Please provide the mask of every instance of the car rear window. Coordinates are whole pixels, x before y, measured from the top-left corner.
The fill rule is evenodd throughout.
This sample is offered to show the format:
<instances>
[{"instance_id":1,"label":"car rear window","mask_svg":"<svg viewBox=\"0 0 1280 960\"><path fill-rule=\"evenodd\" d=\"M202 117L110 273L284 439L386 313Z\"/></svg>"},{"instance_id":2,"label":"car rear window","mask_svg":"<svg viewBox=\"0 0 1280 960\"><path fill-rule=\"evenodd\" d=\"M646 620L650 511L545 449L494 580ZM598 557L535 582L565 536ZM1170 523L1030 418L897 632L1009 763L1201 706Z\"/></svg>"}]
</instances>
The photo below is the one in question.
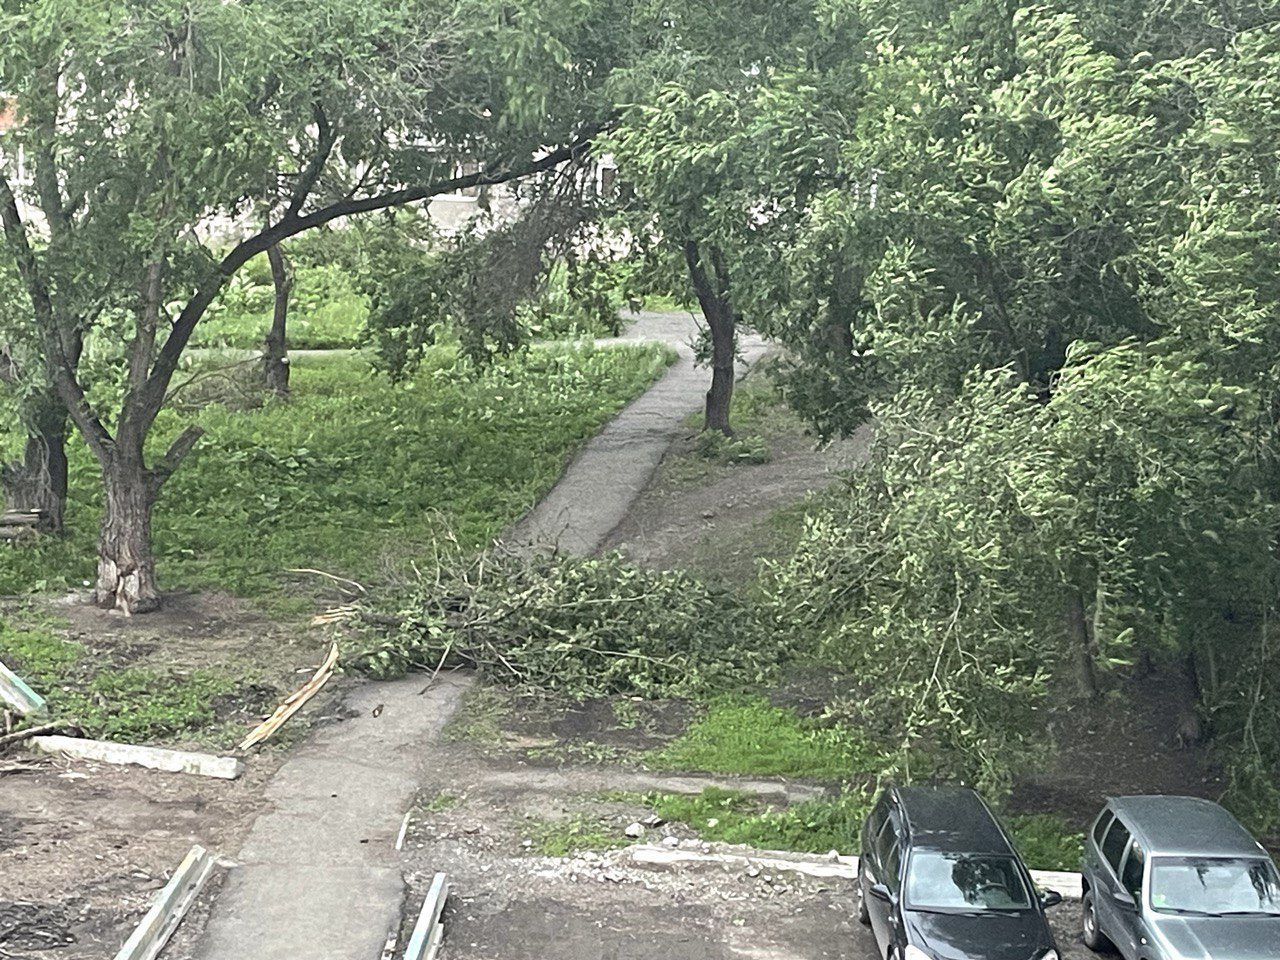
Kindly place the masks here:
<instances>
[{"instance_id":1,"label":"car rear window","mask_svg":"<svg viewBox=\"0 0 1280 960\"><path fill-rule=\"evenodd\" d=\"M909 909L947 911L1002 910L1021 910L1030 908L1029 894L1015 860L1009 856L956 854L930 850L917 850L912 854L907 873L906 905Z\"/></svg>"},{"instance_id":2,"label":"car rear window","mask_svg":"<svg viewBox=\"0 0 1280 960\"><path fill-rule=\"evenodd\" d=\"M1117 817L1108 831L1101 845L1103 855L1112 868L1118 872L1121 859L1131 838L1130 832Z\"/></svg>"}]
</instances>

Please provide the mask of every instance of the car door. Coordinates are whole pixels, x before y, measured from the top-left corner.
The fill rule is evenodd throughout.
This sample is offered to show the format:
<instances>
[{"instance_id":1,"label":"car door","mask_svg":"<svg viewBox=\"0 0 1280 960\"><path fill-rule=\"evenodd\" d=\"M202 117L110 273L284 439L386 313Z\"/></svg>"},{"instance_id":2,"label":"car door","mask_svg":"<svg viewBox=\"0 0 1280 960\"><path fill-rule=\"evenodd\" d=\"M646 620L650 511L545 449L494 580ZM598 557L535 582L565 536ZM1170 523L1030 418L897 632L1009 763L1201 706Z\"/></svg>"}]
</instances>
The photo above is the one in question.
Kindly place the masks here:
<instances>
[{"instance_id":1,"label":"car door","mask_svg":"<svg viewBox=\"0 0 1280 960\"><path fill-rule=\"evenodd\" d=\"M1121 818L1117 815L1106 832L1100 845L1101 860L1097 873L1098 888L1094 893L1094 903L1100 929L1121 951L1128 959L1134 955L1121 947L1126 910L1121 903L1128 895L1121 882L1121 870L1132 840L1131 832Z\"/></svg>"},{"instance_id":2,"label":"car door","mask_svg":"<svg viewBox=\"0 0 1280 960\"><path fill-rule=\"evenodd\" d=\"M893 892L897 885L895 874L900 863L899 836L895 815L891 813L886 819L879 834L875 839L872 870L868 872L868 877L874 886L883 888L889 892L889 896L878 896L869 892L867 898L868 911L872 930L881 956L886 958L894 929L891 914L894 906L892 902Z\"/></svg>"},{"instance_id":3,"label":"car door","mask_svg":"<svg viewBox=\"0 0 1280 960\"><path fill-rule=\"evenodd\" d=\"M1147 859L1146 852L1135 838L1130 842L1120 869L1120 886L1123 892L1132 898L1132 905L1119 899L1115 900L1116 922L1111 939L1121 953L1131 960L1138 957L1140 945L1143 941L1143 919L1142 908Z\"/></svg>"}]
</instances>

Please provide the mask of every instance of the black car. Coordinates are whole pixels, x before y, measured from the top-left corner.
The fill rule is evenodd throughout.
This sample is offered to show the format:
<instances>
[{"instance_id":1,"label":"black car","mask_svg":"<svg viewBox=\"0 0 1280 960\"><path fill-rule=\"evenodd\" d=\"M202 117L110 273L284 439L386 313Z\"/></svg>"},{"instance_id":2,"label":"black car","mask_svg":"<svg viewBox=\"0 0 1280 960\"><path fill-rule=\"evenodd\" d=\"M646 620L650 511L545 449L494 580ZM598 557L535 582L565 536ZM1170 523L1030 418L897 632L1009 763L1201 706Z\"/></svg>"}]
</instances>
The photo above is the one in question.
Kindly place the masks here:
<instances>
[{"instance_id":1,"label":"black car","mask_svg":"<svg viewBox=\"0 0 1280 960\"><path fill-rule=\"evenodd\" d=\"M1060 960L1043 909L1061 902L1061 895L1053 891L1038 892L1026 867L989 807L975 792L965 787L891 787L880 796L863 826L857 883L859 919L872 928L879 951L888 960Z\"/></svg>"}]
</instances>

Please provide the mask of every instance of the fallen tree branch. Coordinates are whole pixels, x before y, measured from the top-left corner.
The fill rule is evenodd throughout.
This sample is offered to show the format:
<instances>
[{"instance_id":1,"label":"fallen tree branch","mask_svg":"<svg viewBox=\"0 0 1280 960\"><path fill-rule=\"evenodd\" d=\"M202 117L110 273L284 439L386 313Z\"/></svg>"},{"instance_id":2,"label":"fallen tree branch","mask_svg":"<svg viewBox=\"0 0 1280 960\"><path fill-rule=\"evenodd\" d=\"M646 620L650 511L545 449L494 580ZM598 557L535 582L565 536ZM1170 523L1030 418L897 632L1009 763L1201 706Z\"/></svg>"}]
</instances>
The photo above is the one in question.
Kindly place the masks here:
<instances>
[{"instance_id":1,"label":"fallen tree branch","mask_svg":"<svg viewBox=\"0 0 1280 960\"><path fill-rule=\"evenodd\" d=\"M263 742L276 733L281 726L322 688L332 676L338 660L338 645L334 642L328 655L311 679L283 702L270 717L253 730L240 745L239 749L246 750Z\"/></svg>"},{"instance_id":2,"label":"fallen tree branch","mask_svg":"<svg viewBox=\"0 0 1280 960\"><path fill-rule=\"evenodd\" d=\"M16 731L0 737L0 750L36 737L55 733L59 731L77 726L76 721L56 721Z\"/></svg>"}]
</instances>

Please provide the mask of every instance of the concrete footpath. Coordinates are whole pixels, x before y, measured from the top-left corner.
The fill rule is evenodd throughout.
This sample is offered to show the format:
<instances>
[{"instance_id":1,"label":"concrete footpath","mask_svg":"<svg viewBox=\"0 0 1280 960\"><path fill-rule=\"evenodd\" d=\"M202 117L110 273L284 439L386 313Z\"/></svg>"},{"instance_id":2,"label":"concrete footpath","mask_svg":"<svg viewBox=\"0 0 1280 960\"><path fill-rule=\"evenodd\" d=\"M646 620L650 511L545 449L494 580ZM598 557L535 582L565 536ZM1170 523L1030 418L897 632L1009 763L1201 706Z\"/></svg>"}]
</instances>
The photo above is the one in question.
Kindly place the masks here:
<instances>
[{"instance_id":1,"label":"concrete footpath","mask_svg":"<svg viewBox=\"0 0 1280 960\"><path fill-rule=\"evenodd\" d=\"M545 498L507 536L508 543L545 545L574 556L588 556L598 551L651 480L672 442L678 437L686 418L703 406L711 371L695 366L691 340L697 335L698 325L691 313L641 313L623 337L599 343L658 342L674 347L680 357L654 386L625 408L583 447ZM766 343L756 335L740 336L740 375L767 352Z\"/></svg>"},{"instance_id":2,"label":"concrete footpath","mask_svg":"<svg viewBox=\"0 0 1280 960\"><path fill-rule=\"evenodd\" d=\"M469 680L455 675L441 677L423 694L424 677L359 686L343 703L354 718L320 727L305 744L296 749L266 787L270 810L256 820L218 897L195 957L199 960L354 960L379 957L389 931L400 923L405 891L395 840L403 818L433 758L431 746L458 705ZM548 496L514 527L509 542L555 545L565 552L584 556L597 550L647 485L687 416L702 406L710 371L695 368L690 342L698 330L692 314L641 314L624 336L609 342L663 342L676 349L680 358L651 389L628 406L582 449ZM765 353L764 341L750 336L740 344L744 361L753 362Z\"/></svg>"},{"instance_id":3,"label":"concrete footpath","mask_svg":"<svg viewBox=\"0 0 1280 960\"><path fill-rule=\"evenodd\" d=\"M399 853L393 848L400 825L419 785L421 769L432 762L431 747L471 681L465 677L444 675L420 695L426 681L421 675L394 682L362 685L344 703L354 718L322 727L294 752L269 783L265 796L272 809L256 821L229 872L196 956L205 960L347 960L379 958L388 932L399 925L405 890Z\"/></svg>"}]
</instances>

